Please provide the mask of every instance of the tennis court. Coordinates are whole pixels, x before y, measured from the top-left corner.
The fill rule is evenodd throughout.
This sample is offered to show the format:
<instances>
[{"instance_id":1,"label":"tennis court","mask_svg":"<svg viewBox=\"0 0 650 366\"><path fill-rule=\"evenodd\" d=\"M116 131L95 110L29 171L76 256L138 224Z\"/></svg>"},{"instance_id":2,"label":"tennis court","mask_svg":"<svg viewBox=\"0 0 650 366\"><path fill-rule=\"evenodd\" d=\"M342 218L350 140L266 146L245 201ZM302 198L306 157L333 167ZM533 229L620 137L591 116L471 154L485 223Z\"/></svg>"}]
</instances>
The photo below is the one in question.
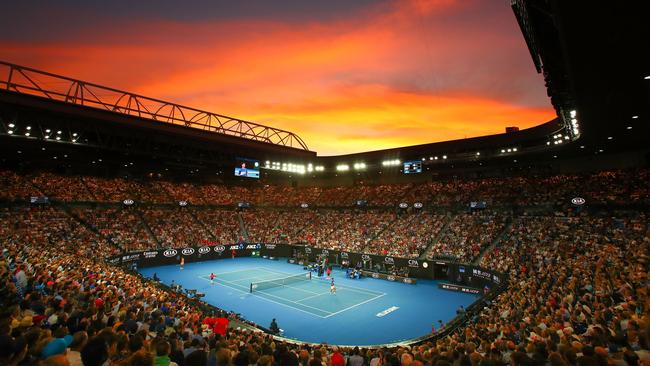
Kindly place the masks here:
<instances>
[{"instance_id":1,"label":"tennis court","mask_svg":"<svg viewBox=\"0 0 650 366\"><path fill-rule=\"evenodd\" d=\"M262 267L251 268L221 273L215 273L217 277L216 283L237 290L257 296L271 302L295 309L299 311L323 318L331 317L386 295L385 293L359 288L337 284L336 294L330 293L330 281L325 278L312 277L309 273L293 274ZM200 278L210 281L208 273Z\"/></svg>"},{"instance_id":2,"label":"tennis court","mask_svg":"<svg viewBox=\"0 0 650 366\"><path fill-rule=\"evenodd\" d=\"M312 274L312 280L306 279L304 267L288 263L284 260L271 260L259 258L237 258L202 262L186 263L182 271L177 264L138 269L144 275L151 278L154 273L166 284L176 283L205 294L203 300L218 307L241 314L245 318L266 327L275 317L285 337L316 343L324 342L342 345L372 345L397 342L418 337L430 332L432 324L445 323L452 319L459 305L467 307L476 299L475 295L438 289L438 281L422 280L413 285L370 278L355 279L345 278L345 271L335 268L332 273L337 289L336 295L330 294L330 281ZM210 272L218 276L212 285L209 279ZM251 283L258 285L251 293ZM291 275L290 280L281 280ZM277 282L269 285L268 281Z\"/></svg>"}]
</instances>

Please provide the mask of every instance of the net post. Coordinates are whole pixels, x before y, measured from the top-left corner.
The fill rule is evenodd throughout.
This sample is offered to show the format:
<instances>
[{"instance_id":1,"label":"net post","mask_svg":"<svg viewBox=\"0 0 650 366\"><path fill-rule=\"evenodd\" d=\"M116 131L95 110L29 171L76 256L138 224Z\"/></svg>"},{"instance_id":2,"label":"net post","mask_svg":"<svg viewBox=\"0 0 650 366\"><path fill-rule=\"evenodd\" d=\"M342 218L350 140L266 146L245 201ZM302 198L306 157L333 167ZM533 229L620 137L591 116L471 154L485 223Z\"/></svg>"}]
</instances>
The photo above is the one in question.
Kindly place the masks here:
<instances>
[{"instance_id":1,"label":"net post","mask_svg":"<svg viewBox=\"0 0 650 366\"><path fill-rule=\"evenodd\" d=\"M251 294L253 291L253 285L251 282L250 287L250 289L249 290Z\"/></svg>"},{"instance_id":2,"label":"net post","mask_svg":"<svg viewBox=\"0 0 650 366\"><path fill-rule=\"evenodd\" d=\"M310 271L308 272L309 276L308 275L310 281L312 278L312 272Z\"/></svg>"}]
</instances>

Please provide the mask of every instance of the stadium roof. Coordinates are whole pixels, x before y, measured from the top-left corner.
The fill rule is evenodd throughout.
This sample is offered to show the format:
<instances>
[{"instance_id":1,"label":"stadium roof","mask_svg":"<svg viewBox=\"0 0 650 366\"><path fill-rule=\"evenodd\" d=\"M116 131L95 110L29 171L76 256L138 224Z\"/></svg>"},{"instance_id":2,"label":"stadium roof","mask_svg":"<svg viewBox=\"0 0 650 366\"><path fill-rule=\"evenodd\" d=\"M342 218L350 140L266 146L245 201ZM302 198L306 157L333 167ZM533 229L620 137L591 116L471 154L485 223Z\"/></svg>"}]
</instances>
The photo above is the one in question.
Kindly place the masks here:
<instances>
[{"instance_id":1,"label":"stadium roof","mask_svg":"<svg viewBox=\"0 0 650 366\"><path fill-rule=\"evenodd\" d=\"M532 66L543 74L558 118L533 128L511 133L338 156L319 157L294 133L71 79L1 62L7 73L0 73L0 138L5 162L30 161L37 165L51 165L54 150L57 158L72 150L83 151L79 158L87 164L114 153L119 164L138 158L145 164L164 166L175 165L183 168L219 170L228 168L236 157L252 157L263 161L323 164L332 173L337 165L361 163L381 168L383 162L423 160L433 168L449 165L456 166L540 160L569 157L590 157L617 152L646 149L650 117L650 60L644 49L650 31L643 18L643 10L638 3L581 3L551 0L514 0L512 6L532 57ZM66 138L60 140L45 130L60 131ZM46 82L50 77L60 83ZM20 124L14 130L9 124Z\"/></svg>"}]
</instances>

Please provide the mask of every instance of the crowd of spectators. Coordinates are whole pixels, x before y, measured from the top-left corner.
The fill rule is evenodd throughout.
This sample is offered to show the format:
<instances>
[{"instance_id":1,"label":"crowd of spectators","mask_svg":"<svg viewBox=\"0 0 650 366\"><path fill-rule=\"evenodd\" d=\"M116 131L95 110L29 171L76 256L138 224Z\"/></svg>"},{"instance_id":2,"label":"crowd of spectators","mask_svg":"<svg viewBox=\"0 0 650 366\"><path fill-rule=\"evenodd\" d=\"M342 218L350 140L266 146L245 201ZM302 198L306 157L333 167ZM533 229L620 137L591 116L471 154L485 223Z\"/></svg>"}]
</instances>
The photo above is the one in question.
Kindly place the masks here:
<instances>
[{"instance_id":1,"label":"crowd of spectators","mask_svg":"<svg viewBox=\"0 0 650 366\"><path fill-rule=\"evenodd\" d=\"M397 215L397 216L388 229L382 231L379 236L370 242L365 251L366 253L407 258L418 258L428 247L433 242L440 232L447 217L443 215L431 214L427 212L421 212L409 213L403 212Z\"/></svg>"},{"instance_id":2,"label":"crowd of spectators","mask_svg":"<svg viewBox=\"0 0 650 366\"><path fill-rule=\"evenodd\" d=\"M111 242L123 251L131 251L144 250L158 247L157 241L146 228L135 208L128 207L120 208L100 208L78 207L72 209L72 213L96 229L100 236Z\"/></svg>"},{"instance_id":3,"label":"crowd of spectators","mask_svg":"<svg viewBox=\"0 0 650 366\"><path fill-rule=\"evenodd\" d=\"M149 203L176 203L180 201L187 201L195 205L235 205L239 202L248 202L257 206L298 207L304 203L314 207L352 207L359 201L366 201L369 206L394 207L403 202L411 204L419 202L432 207L466 206L473 201L484 201L490 206L503 206L568 205L572 198L581 197L591 204L650 204L650 189L647 184L650 170L626 171L608 171L582 175L563 175L462 179L456 178L424 183L374 185L362 184L340 187L293 187L277 185L266 185L256 181L246 186L230 186L222 184L207 184L165 181L158 178L104 178L88 176L73 176L44 173L22 175L9 171L0 171L0 182L5 188L0 195L0 199L24 199L36 195L46 195L61 201L119 202L128 199Z\"/></svg>"},{"instance_id":4,"label":"crowd of spectators","mask_svg":"<svg viewBox=\"0 0 650 366\"><path fill-rule=\"evenodd\" d=\"M45 207L7 208L0 210L2 250L0 260L0 364L9 366L26 365L134 365L229 366L381 366L597 366L601 365L640 366L650 363L650 305L648 267L650 240L647 215L640 213L629 213L616 218L585 215L572 216L516 216L504 239L487 250L481 261L484 266L501 270L509 275L508 288L492 301L470 313L461 314L467 322L443 337L411 346L398 346L375 349L343 348L327 345L301 345L285 343L266 334L243 329L217 327L218 319L228 318L222 311L208 312L194 300L104 262L102 258L113 253L115 248L100 240L100 236L57 208ZM321 217L351 220L350 230L358 233L368 212L358 214L358 219L349 217L355 212L327 212ZM499 220L494 214L458 219L485 226L485 220ZM422 220L421 214L397 218L406 222Z\"/></svg>"},{"instance_id":5,"label":"crowd of spectators","mask_svg":"<svg viewBox=\"0 0 650 366\"><path fill-rule=\"evenodd\" d=\"M439 258L444 258L451 259L462 262L471 262L479 256L484 248L492 243L503 230L505 226L505 216L498 214L489 214L477 212L471 213L462 213L454 216L447 228L437 242L433 244L428 254L428 259Z\"/></svg>"}]
</instances>

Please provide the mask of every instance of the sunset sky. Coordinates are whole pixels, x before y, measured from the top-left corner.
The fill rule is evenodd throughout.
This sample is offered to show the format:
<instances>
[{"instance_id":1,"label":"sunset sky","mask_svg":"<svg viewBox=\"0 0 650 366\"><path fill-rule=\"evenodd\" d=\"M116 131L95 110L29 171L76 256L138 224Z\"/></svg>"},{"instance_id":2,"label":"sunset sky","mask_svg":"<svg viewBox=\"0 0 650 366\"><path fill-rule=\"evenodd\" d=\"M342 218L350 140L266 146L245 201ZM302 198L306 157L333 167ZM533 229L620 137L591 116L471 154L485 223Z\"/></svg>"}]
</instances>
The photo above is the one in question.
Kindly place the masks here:
<instances>
[{"instance_id":1,"label":"sunset sky","mask_svg":"<svg viewBox=\"0 0 650 366\"><path fill-rule=\"evenodd\" d=\"M319 155L341 154L499 133L507 126L531 127L550 120L555 115L546 92L542 76L537 74L508 1L480 0L411 0L395 1L339 0L175 1L94 1L90 0L28 1L5 2L0 13L0 59L108 86L294 131Z\"/></svg>"}]
</instances>

